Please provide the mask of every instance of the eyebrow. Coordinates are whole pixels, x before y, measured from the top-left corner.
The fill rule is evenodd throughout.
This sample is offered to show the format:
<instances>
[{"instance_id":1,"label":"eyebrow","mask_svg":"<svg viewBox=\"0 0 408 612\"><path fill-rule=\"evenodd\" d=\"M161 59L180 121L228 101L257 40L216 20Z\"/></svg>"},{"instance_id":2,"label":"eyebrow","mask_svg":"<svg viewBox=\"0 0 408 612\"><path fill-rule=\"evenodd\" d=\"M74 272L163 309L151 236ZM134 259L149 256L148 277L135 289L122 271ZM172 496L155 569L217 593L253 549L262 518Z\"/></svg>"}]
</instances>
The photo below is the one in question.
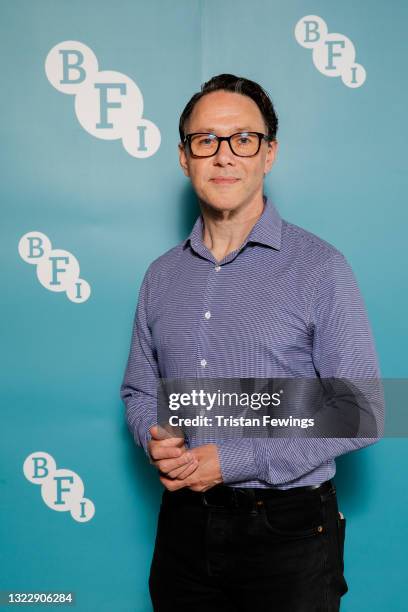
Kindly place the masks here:
<instances>
[{"instance_id":1,"label":"eyebrow","mask_svg":"<svg viewBox=\"0 0 408 612\"><path fill-rule=\"evenodd\" d=\"M251 129L253 128L247 127L233 126L231 129L231 133L246 132L252 132L257 130ZM206 127L195 130L195 132L190 132L193 133L216 133L215 129L211 127Z\"/></svg>"}]
</instances>

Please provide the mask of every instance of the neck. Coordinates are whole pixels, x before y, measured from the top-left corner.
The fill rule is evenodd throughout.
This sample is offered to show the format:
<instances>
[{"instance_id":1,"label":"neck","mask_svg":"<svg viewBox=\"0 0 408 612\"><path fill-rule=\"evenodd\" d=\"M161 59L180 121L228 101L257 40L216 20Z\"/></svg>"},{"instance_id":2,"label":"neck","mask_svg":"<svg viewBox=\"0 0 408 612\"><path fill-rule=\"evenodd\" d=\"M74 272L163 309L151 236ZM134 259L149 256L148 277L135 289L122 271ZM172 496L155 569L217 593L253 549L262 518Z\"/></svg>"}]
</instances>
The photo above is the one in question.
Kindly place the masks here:
<instances>
[{"instance_id":1,"label":"neck","mask_svg":"<svg viewBox=\"0 0 408 612\"><path fill-rule=\"evenodd\" d=\"M264 207L264 201L261 193L260 197L256 199L249 204L238 209L230 210L216 210L200 200L200 207L204 222L203 239L204 244L211 252L217 261L221 261L230 253L236 250L242 245L252 229L262 214Z\"/></svg>"}]
</instances>

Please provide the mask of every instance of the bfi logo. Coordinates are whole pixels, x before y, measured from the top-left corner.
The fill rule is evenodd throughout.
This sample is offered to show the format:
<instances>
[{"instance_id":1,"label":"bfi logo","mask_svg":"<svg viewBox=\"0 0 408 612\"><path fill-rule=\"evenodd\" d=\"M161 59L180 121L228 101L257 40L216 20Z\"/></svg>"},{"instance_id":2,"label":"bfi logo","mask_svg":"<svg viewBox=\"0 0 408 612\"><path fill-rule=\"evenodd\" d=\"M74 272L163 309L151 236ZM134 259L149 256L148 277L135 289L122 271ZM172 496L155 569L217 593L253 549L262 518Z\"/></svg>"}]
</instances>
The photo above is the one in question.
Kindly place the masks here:
<instances>
[{"instance_id":1,"label":"bfi logo","mask_svg":"<svg viewBox=\"0 0 408 612\"><path fill-rule=\"evenodd\" d=\"M53 510L61 512L69 511L72 517L79 522L86 522L92 519L95 513L95 507L93 503L90 499L84 497L84 485L82 480L79 475L72 471L67 469L57 469L56 463L53 457L45 452L36 451L30 454L25 460L23 466L23 472L28 481L34 484L41 486L41 496L46 505Z\"/></svg>"},{"instance_id":2,"label":"bfi logo","mask_svg":"<svg viewBox=\"0 0 408 612\"><path fill-rule=\"evenodd\" d=\"M67 297L74 303L81 303L86 301L89 297L91 293L91 288L89 284L86 280L80 278L80 268L79 263L75 256L68 251L60 249L53 249L49 238L43 233L36 231L32 231L25 234L19 241L18 250L22 259L27 263L36 265L37 277L39 281L46 289L56 292L66 292Z\"/></svg>"},{"instance_id":3,"label":"bfi logo","mask_svg":"<svg viewBox=\"0 0 408 612\"><path fill-rule=\"evenodd\" d=\"M314 15L308 15L300 19L295 26L295 37L298 43L305 48L312 49L312 56L315 67L324 75L330 77L341 77L342 81L347 87L354 88L360 87L366 81L366 73L365 69L362 65L355 62L356 53L355 48L351 40L345 35L338 33L328 33L327 25L321 17Z\"/></svg>"},{"instance_id":4,"label":"bfi logo","mask_svg":"<svg viewBox=\"0 0 408 612\"><path fill-rule=\"evenodd\" d=\"M121 139L125 150L132 156L138 158L150 157L157 152L161 141L160 131L154 123L143 117L143 97L139 88L133 80L124 74L114 71L99 71L97 58L90 48L78 41L66 41L59 43L50 50L45 61L45 71L48 79L55 88L62 93L75 96L75 111L80 125L90 134L100 139L109 140Z\"/></svg>"}]
</instances>

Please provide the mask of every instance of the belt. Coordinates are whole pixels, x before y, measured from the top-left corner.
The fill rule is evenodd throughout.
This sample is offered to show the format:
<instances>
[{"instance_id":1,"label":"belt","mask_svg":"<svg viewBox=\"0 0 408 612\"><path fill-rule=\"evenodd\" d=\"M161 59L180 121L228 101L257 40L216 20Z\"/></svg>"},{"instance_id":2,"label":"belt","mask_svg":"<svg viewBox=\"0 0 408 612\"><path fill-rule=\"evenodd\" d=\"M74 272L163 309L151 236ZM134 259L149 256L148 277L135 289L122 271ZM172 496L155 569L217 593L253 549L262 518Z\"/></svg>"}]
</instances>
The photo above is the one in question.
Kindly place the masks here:
<instances>
[{"instance_id":1,"label":"belt","mask_svg":"<svg viewBox=\"0 0 408 612\"><path fill-rule=\"evenodd\" d=\"M163 505L201 506L211 508L227 508L225 509L238 508L247 509L262 505L265 500L281 500L290 499L316 493L325 499L337 492L332 481L329 480L319 485L314 485L295 487L289 489L259 488L233 487L222 485L217 485L204 492L195 492L190 489L185 488L172 492L165 490L163 494Z\"/></svg>"}]
</instances>

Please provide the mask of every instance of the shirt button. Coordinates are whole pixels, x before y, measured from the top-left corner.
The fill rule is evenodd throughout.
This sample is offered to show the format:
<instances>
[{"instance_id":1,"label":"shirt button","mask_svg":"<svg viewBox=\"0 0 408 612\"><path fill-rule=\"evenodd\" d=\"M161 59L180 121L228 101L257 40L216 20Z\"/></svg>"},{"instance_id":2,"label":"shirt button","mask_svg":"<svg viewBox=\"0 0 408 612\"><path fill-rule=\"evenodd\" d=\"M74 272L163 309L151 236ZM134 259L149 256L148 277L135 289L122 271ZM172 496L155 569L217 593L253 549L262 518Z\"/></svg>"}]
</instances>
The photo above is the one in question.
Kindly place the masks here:
<instances>
[{"instance_id":1,"label":"shirt button","mask_svg":"<svg viewBox=\"0 0 408 612\"><path fill-rule=\"evenodd\" d=\"M221 270L221 266L217 265L216 267L215 265L215 271L218 272Z\"/></svg>"},{"instance_id":2,"label":"shirt button","mask_svg":"<svg viewBox=\"0 0 408 612\"><path fill-rule=\"evenodd\" d=\"M207 361L205 359L201 359L200 363L202 367L205 367L207 365Z\"/></svg>"},{"instance_id":3,"label":"shirt button","mask_svg":"<svg viewBox=\"0 0 408 612\"><path fill-rule=\"evenodd\" d=\"M207 311L204 316L205 316L205 317L207 320L210 319L211 315L211 312L209 311Z\"/></svg>"}]
</instances>

